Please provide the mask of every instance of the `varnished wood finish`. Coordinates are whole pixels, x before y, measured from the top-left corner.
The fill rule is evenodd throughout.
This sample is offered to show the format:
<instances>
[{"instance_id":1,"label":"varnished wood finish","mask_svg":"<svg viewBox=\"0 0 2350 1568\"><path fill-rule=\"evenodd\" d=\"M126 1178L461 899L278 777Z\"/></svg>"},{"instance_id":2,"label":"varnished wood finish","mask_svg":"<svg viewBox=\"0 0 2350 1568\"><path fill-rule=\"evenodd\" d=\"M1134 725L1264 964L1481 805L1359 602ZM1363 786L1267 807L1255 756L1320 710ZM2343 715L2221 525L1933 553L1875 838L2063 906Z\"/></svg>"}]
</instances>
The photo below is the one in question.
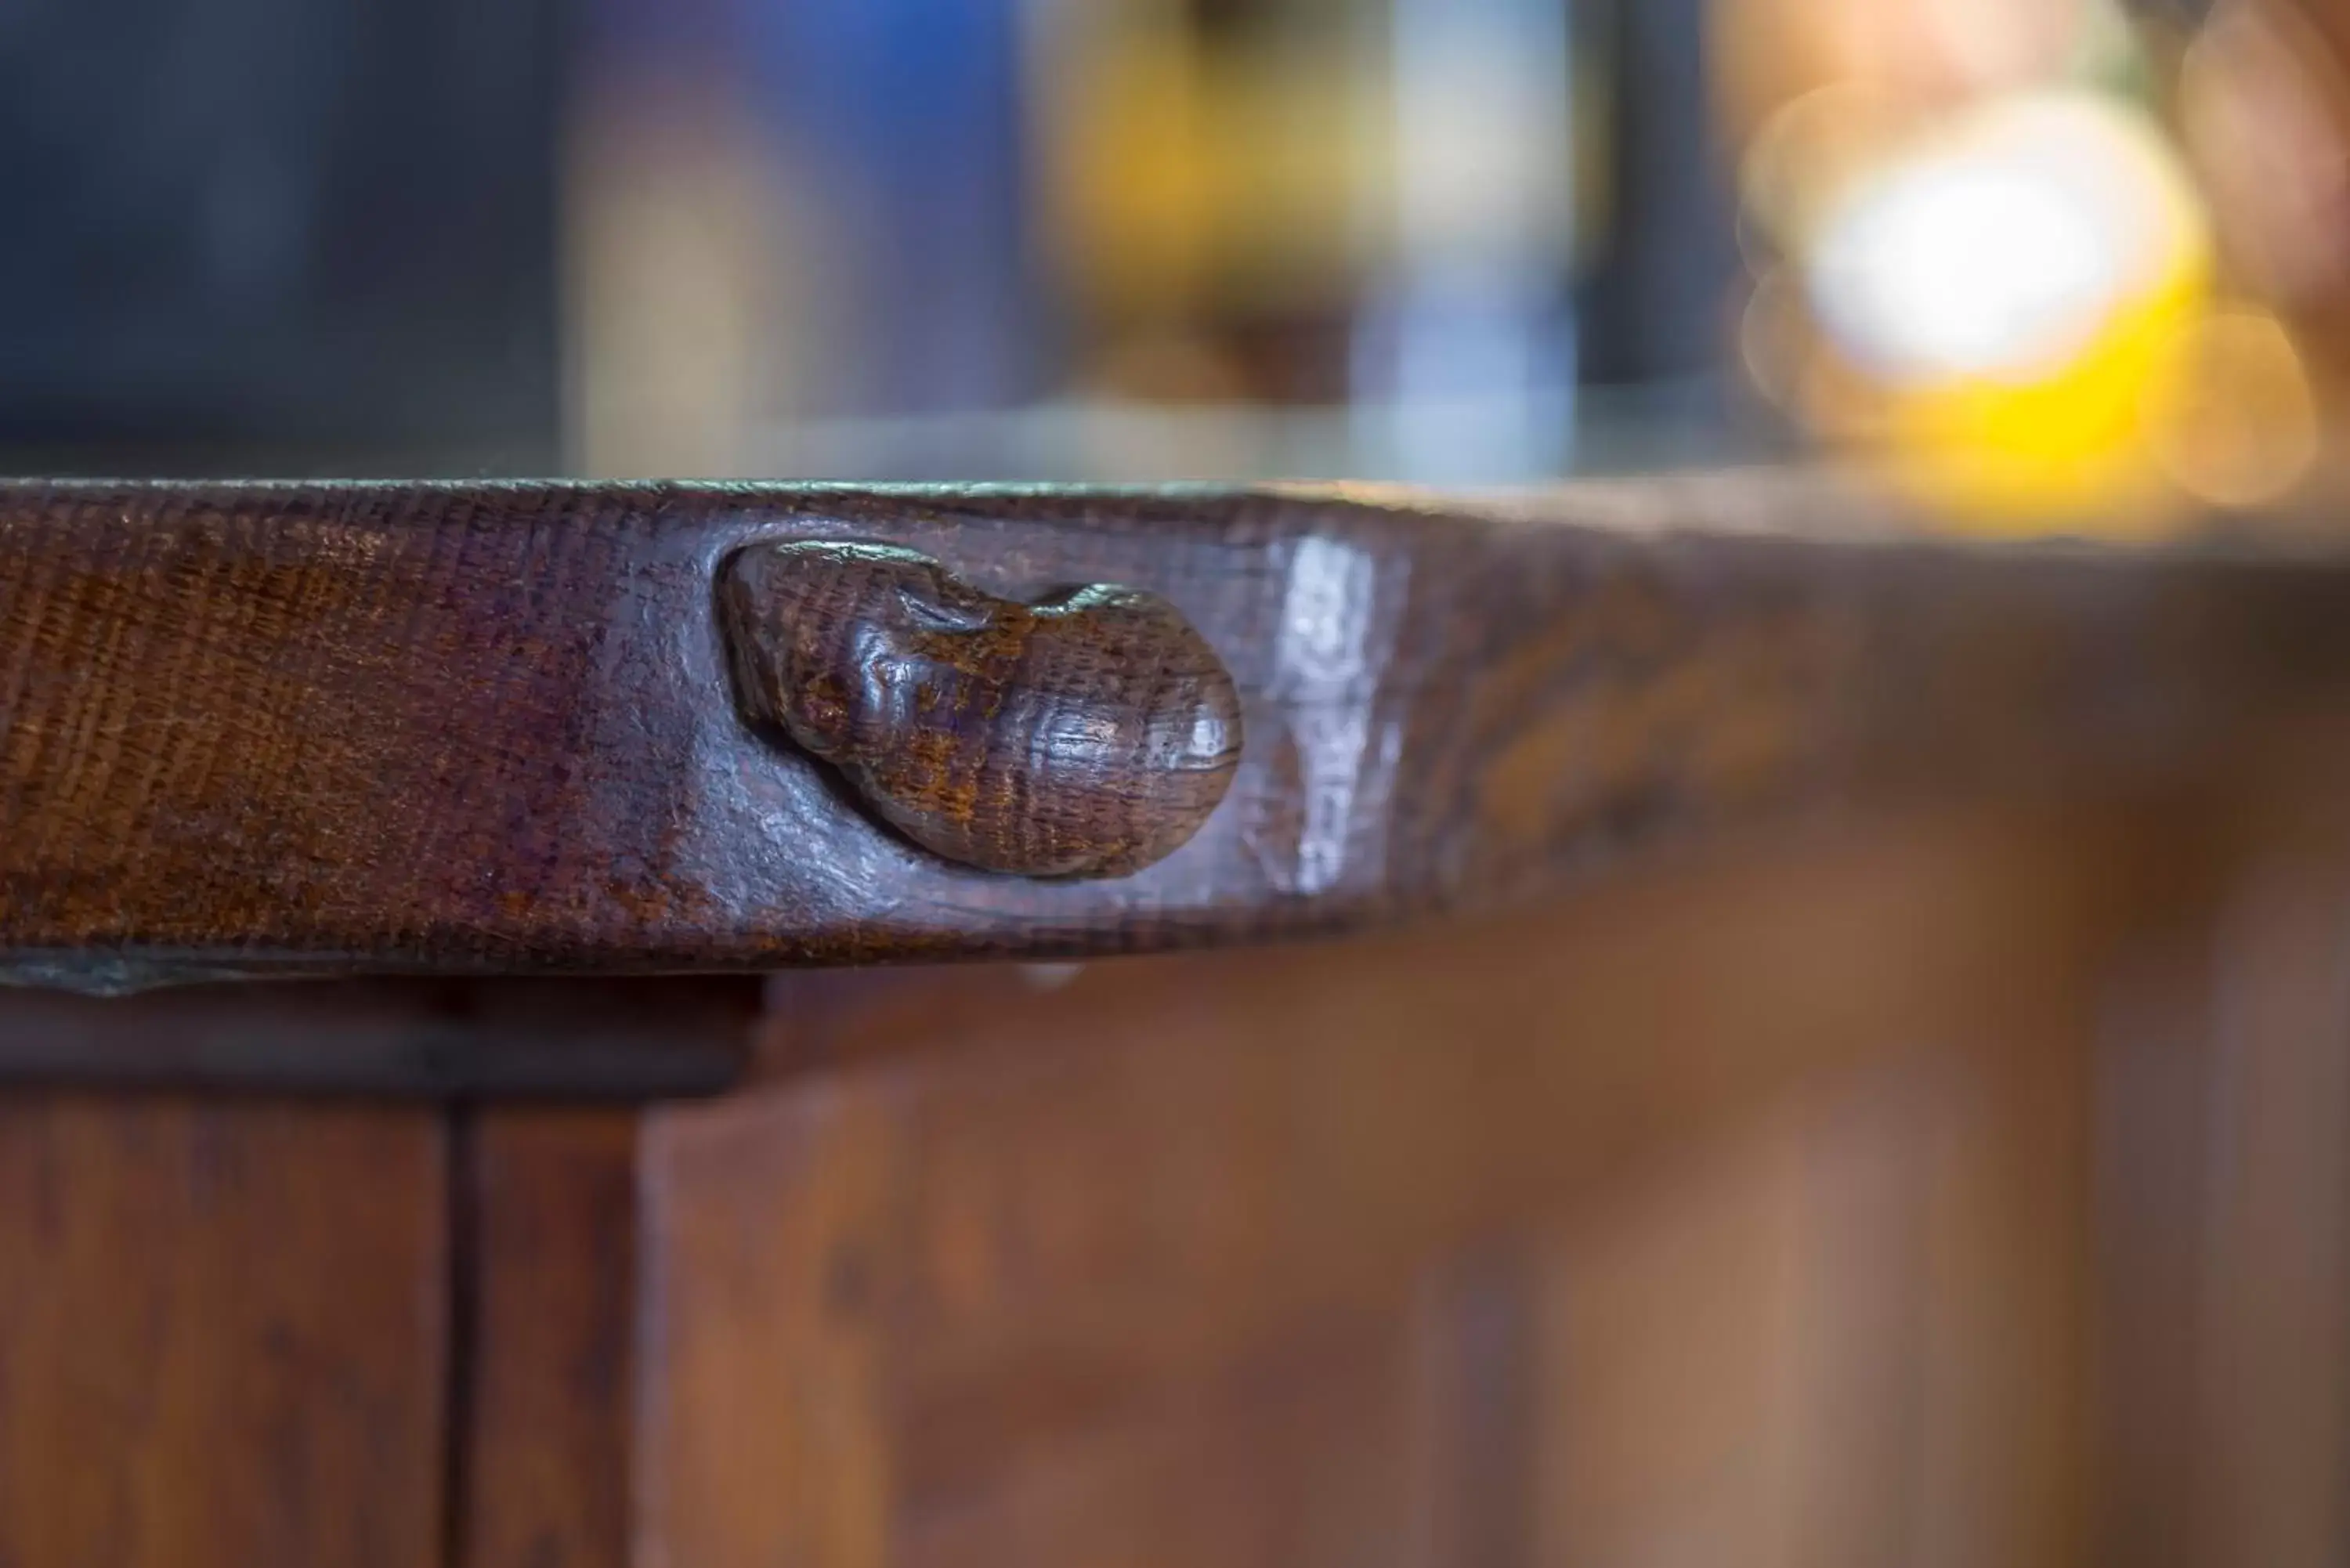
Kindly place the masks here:
<instances>
[{"instance_id":1,"label":"varnished wood finish","mask_svg":"<svg viewBox=\"0 0 2350 1568\"><path fill-rule=\"evenodd\" d=\"M441 1119L430 1109L332 1108L286 1102L206 1106L151 1100L22 1095L0 1100L0 1563L31 1568L431 1568L442 1564L448 1236Z\"/></svg>"},{"instance_id":2,"label":"varnished wood finish","mask_svg":"<svg viewBox=\"0 0 2350 1568\"><path fill-rule=\"evenodd\" d=\"M1393 496L675 486L0 486L0 949L16 979L100 989L222 972L302 971L658 971L985 955L1084 955L1335 929L1529 894L1644 844L1779 805L2162 771L2221 755L2258 722L2295 706L2338 708L2350 682L2350 565L2334 556L1963 547L1866 537L1815 487L1739 477L1565 491L1530 514ZM875 822L830 769L747 725L733 700L716 607L720 565L737 550L797 539L913 548L984 592L1024 602L1072 583L1120 583L1165 598L1214 649L1237 688L1247 747L1223 802L1182 847L1127 877L1008 877L947 862Z\"/></svg>"},{"instance_id":3,"label":"varnished wood finish","mask_svg":"<svg viewBox=\"0 0 2350 1568\"><path fill-rule=\"evenodd\" d=\"M644 1302L638 1242L639 1118L620 1109L488 1110L461 1124L457 1175L466 1261L452 1306L467 1356L463 1395L452 1411L448 1438L458 1496L450 1568L628 1568L642 1561L634 1551L635 1382Z\"/></svg>"},{"instance_id":4,"label":"varnished wood finish","mask_svg":"<svg viewBox=\"0 0 2350 1568\"><path fill-rule=\"evenodd\" d=\"M710 1568L1214 1563L1227 1568L1765 1563L1863 1568L1908 1562L2055 1568L2077 1537L2077 1293L2065 1263L2082 1253L2081 1089L2098 960L2132 913L2130 868L2151 839L2109 819L1947 821L1822 836L1626 881L1588 900L1405 939L1096 966L1049 992L1012 972L787 977L761 1084L726 1100L649 1113L638 1198L646 1298L633 1537L648 1558Z\"/></svg>"},{"instance_id":5,"label":"varnished wood finish","mask_svg":"<svg viewBox=\"0 0 2350 1568\"><path fill-rule=\"evenodd\" d=\"M1026 876L1123 876L1162 858L1195 833L1228 790L1243 745L1239 696L1214 651L1163 598L1096 584L1032 607L983 594L927 558L896 547L817 543L751 546L722 567L722 622L746 709L851 778L867 805L917 843L957 863Z\"/></svg>"},{"instance_id":6,"label":"varnished wood finish","mask_svg":"<svg viewBox=\"0 0 2350 1568\"><path fill-rule=\"evenodd\" d=\"M23 1095L0 1105L0 1557L13 1563L612 1565L1085 1563L1520 1568L1636 1562L2054 1568L2064 1563L2330 1561L2343 1542L2342 1112L2342 775L2246 758L2251 790L2085 807L1852 818L1658 861L1589 895L1448 928L1353 942L1029 971L1017 966L778 975L751 1082L728 1099L651 1108L349 1107ZM2286 837L2262 794L2299 795L2317 822Z\"/></svg>"},{"instance_id":7,"label":"varnished wood finish","mask_svg":"<svg viewBox=\"0 0 2350 1568\"><path fill-rule=\"evenodd\" d=\"M2104 1561L2199 1568L2246 1563L2326 1563L2350 1559L2350 1501L2339 1481L2350 1461L2350 824L2339 772L2276 774L2199 898L2134 947L2112 975L2097 1055L2094 1342L2098 1347L2094 1446Z\"/></svg>"}]
</instances>

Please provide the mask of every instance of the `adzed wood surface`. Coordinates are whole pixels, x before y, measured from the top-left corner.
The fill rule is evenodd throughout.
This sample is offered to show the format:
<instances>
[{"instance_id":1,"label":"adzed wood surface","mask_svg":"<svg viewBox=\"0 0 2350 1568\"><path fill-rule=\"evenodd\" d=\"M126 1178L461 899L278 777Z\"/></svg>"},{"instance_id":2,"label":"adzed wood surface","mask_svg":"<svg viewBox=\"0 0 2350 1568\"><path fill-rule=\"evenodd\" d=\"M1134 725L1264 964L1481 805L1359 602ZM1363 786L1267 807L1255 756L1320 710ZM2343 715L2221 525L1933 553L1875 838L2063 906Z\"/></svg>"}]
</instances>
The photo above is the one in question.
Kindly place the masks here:
<instances>
[{"instance_id":1,"label":"adzed wood surface","mask_svg":"<svg viewBox=\"0 0 2350 1568\"><path fill-rule=\"evenodd\" d=\"M2350 684L2350 557L2231 547L2159 553L1937 545L1867 531L1866 509L1801 482L1735 476L1564 490L1538 504L1474 506L1392 493L781 488L708 485L0 485L0 953L15 980L100 990L221 973L300 971L663 971L994 955L1049 958L1346 929L1531 894L1650 842L1773 808L1887 794L2033 788L2078 776L2162 773L2224 757L2248 732L2290 711L2340 711ZM1122 585L1170 603L1232 675L1245 740L1229 791L1188 843L1128 876L1035 878L954 865L878 819L835 769L745 721L731 690L716 602L720 564L743 546L796 540L889 544L926 555L979 592L1028 603L1076 584Z\"/></svg>"}]
</instances>

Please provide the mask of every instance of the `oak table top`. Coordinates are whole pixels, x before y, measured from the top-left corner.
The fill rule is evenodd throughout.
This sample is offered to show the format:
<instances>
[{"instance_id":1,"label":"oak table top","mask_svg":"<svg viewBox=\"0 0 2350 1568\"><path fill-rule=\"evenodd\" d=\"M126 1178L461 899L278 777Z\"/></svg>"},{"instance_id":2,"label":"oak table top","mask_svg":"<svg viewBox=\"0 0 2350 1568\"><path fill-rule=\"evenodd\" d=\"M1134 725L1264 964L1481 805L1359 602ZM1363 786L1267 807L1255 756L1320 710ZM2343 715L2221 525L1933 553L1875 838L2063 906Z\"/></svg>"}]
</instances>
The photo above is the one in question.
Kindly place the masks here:
<instances>
[{"instance_id":1,"label":"oak table top","mask_svg":"<svg viewBox=\"0 0 2350 1568\"><path fill-rule=\"evenodd\" d=\"M2350 551L2247 538L2167 547L1970 544L1919 535L1849 494L1797 476L1738 474L1599 483L1487 500L1366 489L861 488L728 484L16 483L0 485L0 953L16 981L100 992L213 976L290 973L638 974L965 958L1062 959L1347 930L1519 898L1717 823L1887 795L2035 789L2077 778L2155 778L2210 765L2275 724L2350 711Z\"/></svg>"}]
</instances>

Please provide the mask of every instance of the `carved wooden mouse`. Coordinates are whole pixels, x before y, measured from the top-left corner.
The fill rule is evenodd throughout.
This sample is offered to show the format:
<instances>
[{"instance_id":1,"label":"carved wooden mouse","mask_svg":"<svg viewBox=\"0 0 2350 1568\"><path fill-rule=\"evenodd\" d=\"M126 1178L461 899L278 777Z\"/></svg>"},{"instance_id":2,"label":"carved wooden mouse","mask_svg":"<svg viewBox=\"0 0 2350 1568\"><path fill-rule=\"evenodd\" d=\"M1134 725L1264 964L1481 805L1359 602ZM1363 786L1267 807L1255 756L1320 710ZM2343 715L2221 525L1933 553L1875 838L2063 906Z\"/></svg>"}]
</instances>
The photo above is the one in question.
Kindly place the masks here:
<instances>
[{"instance_id":1,"label":"carved wooden mouse","mask_svg":"<svg viewBox=\"0 0 2350 1568\"><path fill-rule=\"evenodd\" d=\"M897 546L860 543L786 542L749 545L728 559L721 576L719 605L740 700L754 721L780 727L796 745L840 769L874 812L915 842L949 860L1035 877L1125 875L1164 857L1191 836L1227 792L1243 743L1239 696L1215 652L1168 601L1135 589L1095 584L1032 606L988 595L926 556Z\"/></svg>"}]
</instances>

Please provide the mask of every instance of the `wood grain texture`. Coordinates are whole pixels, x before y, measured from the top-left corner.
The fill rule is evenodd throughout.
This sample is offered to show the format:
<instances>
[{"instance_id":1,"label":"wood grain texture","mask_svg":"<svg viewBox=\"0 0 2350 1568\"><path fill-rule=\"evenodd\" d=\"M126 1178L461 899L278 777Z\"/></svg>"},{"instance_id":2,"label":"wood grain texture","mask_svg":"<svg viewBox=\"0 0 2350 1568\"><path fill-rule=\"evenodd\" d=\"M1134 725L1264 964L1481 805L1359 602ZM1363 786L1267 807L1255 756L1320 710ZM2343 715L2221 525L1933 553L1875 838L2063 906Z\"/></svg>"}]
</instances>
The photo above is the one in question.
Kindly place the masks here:
<instances>
[{"instance_id":1,"label":"wood grain texture","mask_svg":"<svg viewBox=\"0 0 2350 1568\"><path fill-rule=\"evenodd\" d=\"M447 1239L441 1118L429 1109L335 1109L286 1103L201 1106L150 1100L27 1095L0 1102L0 1562L29 1568L436 1568L442 1561Z\"/></svg>"},{"instance_id":2,"label":"wood grain texture","mask_svg":"<svg viewBox=\"0 0 2350 1568\"><path fill-rule=\"evenodd\" d=\"M722 568L722 623L745 709L850 778L866 805L915 842L962 865L1028 876L1122 876L1161 859L1195 833L1226 794L1243 746L1239 696L1214 651L1165 599L1110 585L1087 585L1034 607L983 594L918 554L889 546L796 542L738 551Z\"/></svg>"},{"instance_id":3,"label":"wood grain texture","mask_svg":"<svg viewBox=\"0 0 2350 1568\"><path fill-rule=\"evenodd\" d=\"M1332 930L1521 897L1583 875L1630 848L1773 809L1894 794L2028 789L2081 777L2159 773L2224 756L2247 729L2293 708L2338 709L2350 682L2350 563L2335 556L1963 547L1874 536L1834 497L1804 485L1736 478L1566 490L1530 512L1383 494L680 486L0 485L0 951L16 980L100 989L229 971L650 971L990 955L1069 956ZM730 694L714 589L721 562L745 546L816 538L913 548L987 593L1028 602L1071 583L1120 583L1161 597L1196 628L1233 677L1248 744L1228 794L1188 843L1133 875L1089 879L1011 877L945 862L873 819L827 766L747 725Z\"/></svg>"},{"instance_id":4,"label":"wood grain texture","mask_svg":"<svg viewBox=\"0 0 2350 1568\"><path fill-rule=\"evenodd\" d=\"M2350 1464L2350 824L2341 771L2274 774L2262 794L2234 809L2229 851L2198 871L2194 893L2134 946L2111 976L2098 1039L2095 1269L2096 1560L2181 1568L2251 1562L2314 1563L2350 1558L2350 1499L2338 1482Z\"/></svg>"},{"instance_id":5,"label":"wood grain texture","mask_svg":"<svg viewBox=\"0 0 2350 1568\"><path fill-rule=\"evenodd\" d=\"M637 1199L645 1293L633 1537L644 1560L710 1567L1128 1563L1132 1568L1659 1563L2053 1564L2065 1560L2080 1502L2067 1417L2079 1397L2080 1093L2098 962L2133 911L2129 869L2167 835L2162 823L1978 816L1790 838L1625 879L1589 898L1410 936L1096 966L1047 992L1014 971L784 976L832 1000L778 1011L760 1081L726 1100L648 1111Z\"/></svg>"},{"instance_id":6,"label":"wood grain texture","mask_svg":"<svg viewBox=\"0 0 2350 1568\"><path fill-rule=\"evenodd\" d=\"M627 1568L641 1560L634 1552L635 1376L644 1300L638 1247L638 1117L624 1109L506 1109L482 1112L462 1127L458 1171L465 1261L456 1303L467 1368L450 1433L457 1492L451 1568Z\"/></svg>"}]
</instances>

